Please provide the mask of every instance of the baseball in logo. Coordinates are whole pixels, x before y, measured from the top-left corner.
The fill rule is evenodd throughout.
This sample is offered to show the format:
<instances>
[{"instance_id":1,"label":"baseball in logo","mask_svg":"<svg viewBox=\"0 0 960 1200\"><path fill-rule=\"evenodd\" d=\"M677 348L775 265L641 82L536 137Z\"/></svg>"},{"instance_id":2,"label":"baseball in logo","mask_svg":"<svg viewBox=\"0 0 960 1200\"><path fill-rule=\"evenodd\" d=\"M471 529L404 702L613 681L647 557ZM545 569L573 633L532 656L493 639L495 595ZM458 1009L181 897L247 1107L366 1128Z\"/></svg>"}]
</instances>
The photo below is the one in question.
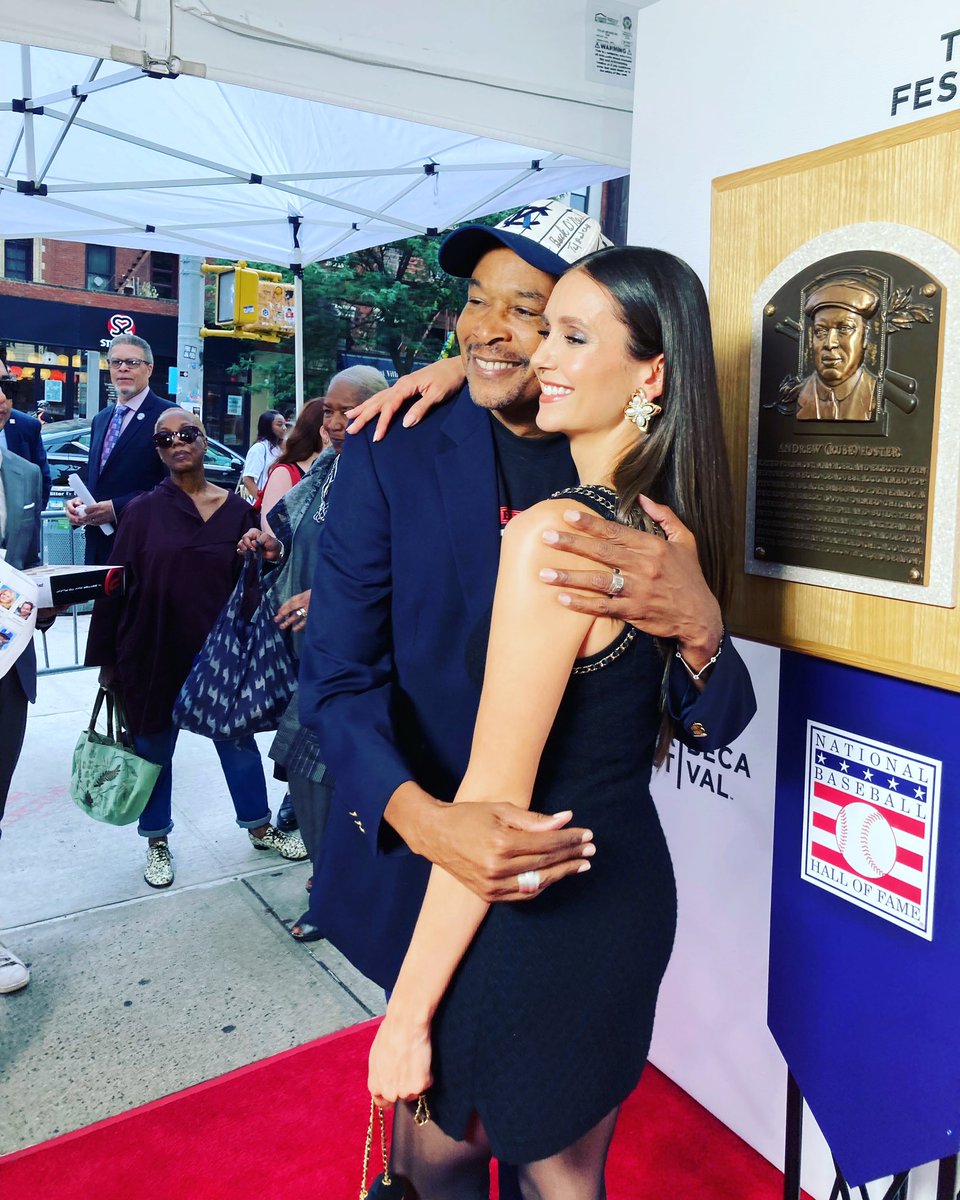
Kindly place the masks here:
<instances>
[{"instance_id":1,"label":"baseball in logo","mask_svg":"<svg viewBox=\"0 0 960 1200\"><path fill-rule=\"evenodd\" d=\"M127 314L113 314L108 321L108 331L111 337L115 337L127 334L134 334L136 330L135 322L131 316Z\"/></svg>"},{"instance_id":2,"label":"baseball in logo","mask_svg":"<svg viewBox=\"0 0 960 1200\"><path fill-rule=\"evenodd\" d=\"M936 840L942 765L939 761L809 720L807 730L802 878L931 941L935 874Z\"/></svg>"}]
</instances>

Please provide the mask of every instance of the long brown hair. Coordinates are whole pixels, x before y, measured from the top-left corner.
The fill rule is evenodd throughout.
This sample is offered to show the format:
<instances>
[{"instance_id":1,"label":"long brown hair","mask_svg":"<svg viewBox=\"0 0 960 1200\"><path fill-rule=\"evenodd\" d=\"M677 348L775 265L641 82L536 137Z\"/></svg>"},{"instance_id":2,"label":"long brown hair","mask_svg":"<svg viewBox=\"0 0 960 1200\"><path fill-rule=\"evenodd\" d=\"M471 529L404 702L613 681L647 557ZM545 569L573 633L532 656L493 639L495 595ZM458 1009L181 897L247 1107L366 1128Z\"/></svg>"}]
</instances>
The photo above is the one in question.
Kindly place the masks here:
<instances>
[{"instance_id":1,"label":"long brown hair","mask_svg":"<svg viewBox=\"0 0 960 1200\"><path fill-rule=\"evenodd\" d=\"M638 527L644 523L637 497L640 492L670 507L695 536L703 577L723 608L730 599L733 544L731 523L732 487L721 418L709 312L701 281L686 263L666 251L639 247L612 247L585 257L576 267L605 289L628 332L630 356L643 361L663 353L662 414L654 419L648 435L623 457L613 474L621 521ZM663 762L673 731L673 724L665 710L656 762Z\"/></svg>"},{"instance_id":2,"label":"long brown hair","mask_svg":"<svg viewBox=\"0 0 960 1200\"><path fill-rule=\"evenodd\" d=\"M287 464L295 464L305 460L322 450L323 446L321 435L323 420L323 398L315 398L306 402L293 428L287 436L283 450L274 465Z\"/></svg>"}]
</instances>

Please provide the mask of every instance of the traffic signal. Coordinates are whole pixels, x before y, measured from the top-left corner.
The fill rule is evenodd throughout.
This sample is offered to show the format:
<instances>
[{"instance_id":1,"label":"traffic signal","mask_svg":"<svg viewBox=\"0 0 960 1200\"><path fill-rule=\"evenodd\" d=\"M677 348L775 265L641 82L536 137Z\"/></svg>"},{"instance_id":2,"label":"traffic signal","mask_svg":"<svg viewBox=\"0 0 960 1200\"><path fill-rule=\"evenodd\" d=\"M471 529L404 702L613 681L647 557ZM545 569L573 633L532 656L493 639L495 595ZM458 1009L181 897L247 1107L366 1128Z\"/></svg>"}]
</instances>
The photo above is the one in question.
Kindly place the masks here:
<instances>
[{"instance_id":1,"label":"traffic signal","mask_svg":"<svg viewBox=\"0 0 960 1200\"><path fill-rule=\"evenodd\" d=\"M260 279L258 271L237 263L235 266L217 273L215 319L217 326L232 326L240 328L258 323L258 302Z\"/></svg>"},{"instance_id":2,"label":"traffic signal","mask_svg":"<svg viewBox=\"0 0 960 1200\"><path fill-rule=\"evenodd\" d=\"M249 268L244 260L230 266L202 264L202 272L216 276L215 322L217 329L201 329L201 337L236 337L275 343L295 333L294 285L283 281L280 273Z\"/></svg>"}]
</instances>

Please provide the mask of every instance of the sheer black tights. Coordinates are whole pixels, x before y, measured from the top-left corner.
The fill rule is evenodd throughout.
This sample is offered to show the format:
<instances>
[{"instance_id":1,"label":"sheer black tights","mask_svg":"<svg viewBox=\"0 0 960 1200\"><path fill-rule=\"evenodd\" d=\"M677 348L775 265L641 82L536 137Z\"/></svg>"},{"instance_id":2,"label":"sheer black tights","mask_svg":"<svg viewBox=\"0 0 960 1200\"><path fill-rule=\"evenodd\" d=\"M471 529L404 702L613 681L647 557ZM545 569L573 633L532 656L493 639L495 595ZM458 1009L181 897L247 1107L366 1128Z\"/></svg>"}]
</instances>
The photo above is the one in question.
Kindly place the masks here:
<instances>
[{"instance_id":1,"label":"sheer black tights","mask_svg":"<svg viewBox=\"0 0 960 1200\"><path fill-rule=\"evenodd\" d=\"M478 1120L474 1120L465 1139L461 1141L449 1137L433 1122L418 1128L413 1119L414 1106L398 1103L395 1111L392 1140L391 1170L408 1180L407 1200L488 1200L490 1148L486 1135ZM520 1165L517 1171L522 1200L605 1200L604 1169L619 1110L615 1108L578 1140L550 1158Z\"/></svg>"},{"instance_id":2,"label":"sheer black tights","mask_svg":"<svg viewBox=\"0 0 960 1200\"><path fill-rule=\"evenodd\" d=\"M473 1122L463 1142L449 1137L432 1121L419 1127L414 1120L415 1105L399 1102L395 1107L391 1148L391 1171L407 1180L406 1200L488 1200L490 1149L486 1136L478 1121Z\"/></svg>"}]
</instances>

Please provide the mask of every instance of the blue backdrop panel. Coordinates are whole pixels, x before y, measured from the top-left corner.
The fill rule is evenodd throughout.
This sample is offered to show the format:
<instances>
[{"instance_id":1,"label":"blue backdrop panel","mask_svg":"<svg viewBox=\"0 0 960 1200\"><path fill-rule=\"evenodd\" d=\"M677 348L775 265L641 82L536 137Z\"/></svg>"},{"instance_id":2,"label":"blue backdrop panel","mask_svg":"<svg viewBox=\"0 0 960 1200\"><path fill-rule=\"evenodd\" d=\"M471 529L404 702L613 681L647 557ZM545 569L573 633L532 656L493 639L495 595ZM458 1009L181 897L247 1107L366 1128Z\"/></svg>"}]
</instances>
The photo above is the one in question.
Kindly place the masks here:
<instances>
[{"instance_id":1,"label":"blue backdrop panel","mask_svg":"<svg viewBox=\"0 0 960 1200\"><path fill-rule=\"evenodd\" d=\"M786 652L782 652L770 952L768 1024L849 1184L856 1185L958 1152L960 1143L960 791L960 695ZM937 858L930 941L802 878L805 848L804 788L811 771L806 734L810 720L942 762Z\"/></svg>"}]
</instances>

